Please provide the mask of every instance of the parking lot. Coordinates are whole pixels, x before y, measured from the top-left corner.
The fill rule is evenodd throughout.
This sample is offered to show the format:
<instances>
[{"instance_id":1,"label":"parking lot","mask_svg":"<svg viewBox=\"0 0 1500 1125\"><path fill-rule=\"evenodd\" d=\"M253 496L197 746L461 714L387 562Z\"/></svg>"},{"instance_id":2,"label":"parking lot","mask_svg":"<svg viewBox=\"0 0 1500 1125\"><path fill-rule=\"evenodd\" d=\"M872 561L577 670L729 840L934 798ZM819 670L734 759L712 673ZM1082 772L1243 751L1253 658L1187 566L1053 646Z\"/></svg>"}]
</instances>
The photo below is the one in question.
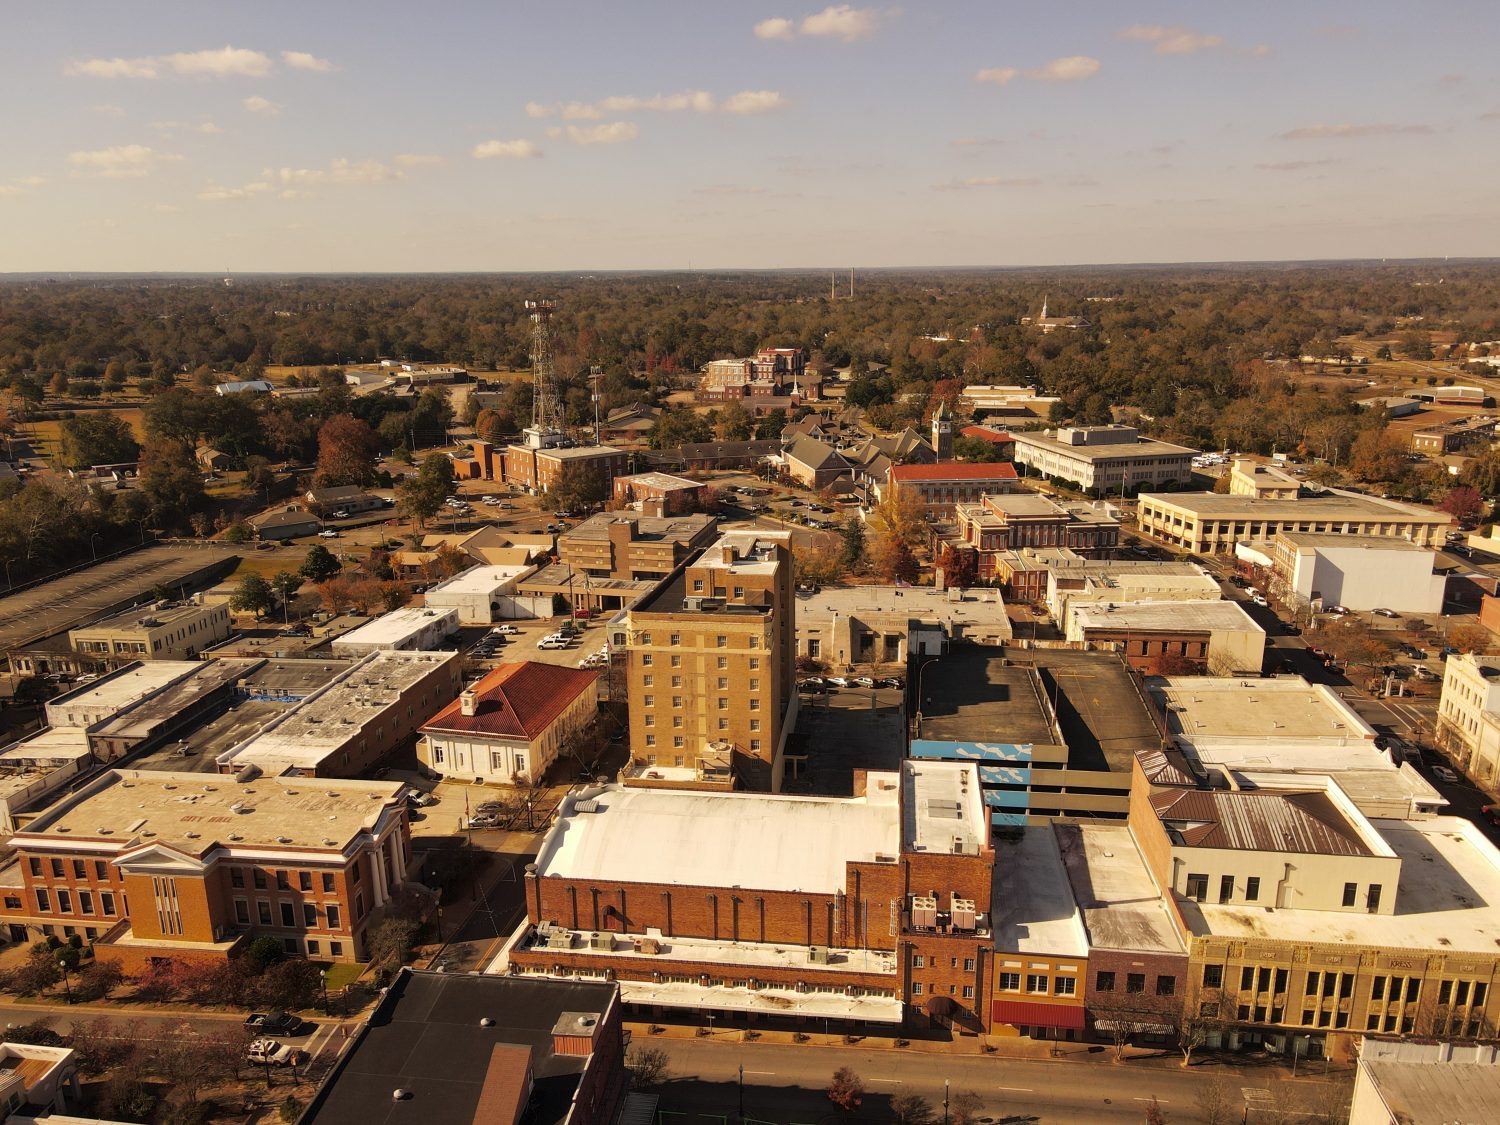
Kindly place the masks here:
<instances>
[{"instance_id":1,"label":"parking lot","mask_svg":"<svg viewBox=\"0 0 1500 1125\"><path fill-rule=\"evenodd\" d=\"M855 688L832 688L825 694L803 694L796 730L788 741L788 759L783 792L830 796L852 795L854 769L898 770L904 749L904 690L896 688Z\"/></svg>"}]
</instances>

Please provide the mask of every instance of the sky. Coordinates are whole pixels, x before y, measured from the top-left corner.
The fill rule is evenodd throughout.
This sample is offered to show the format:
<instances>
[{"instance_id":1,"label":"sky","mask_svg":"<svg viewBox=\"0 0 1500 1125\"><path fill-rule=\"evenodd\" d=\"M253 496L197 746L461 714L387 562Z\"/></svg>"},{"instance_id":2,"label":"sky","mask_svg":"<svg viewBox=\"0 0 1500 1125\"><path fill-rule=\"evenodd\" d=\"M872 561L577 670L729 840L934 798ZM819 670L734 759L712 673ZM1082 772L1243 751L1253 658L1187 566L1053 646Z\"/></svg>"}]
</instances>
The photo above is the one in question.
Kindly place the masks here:
<instances>
[{"instance_id":1,"label":"sky","mask_svg":"<svg viewBox=\"0 0 1500 1125\"><path fill-rule=\"evenodd\" d=\"M803 0L616 0L612 3L346 0L0 1L0 271L388 272L1062 265L1096 263L1500 255L1500 91L1491 56L1500 36L1500 3L1262 0L1261 4L954 0L870 6Z\"/></svg>"}]
</instances>

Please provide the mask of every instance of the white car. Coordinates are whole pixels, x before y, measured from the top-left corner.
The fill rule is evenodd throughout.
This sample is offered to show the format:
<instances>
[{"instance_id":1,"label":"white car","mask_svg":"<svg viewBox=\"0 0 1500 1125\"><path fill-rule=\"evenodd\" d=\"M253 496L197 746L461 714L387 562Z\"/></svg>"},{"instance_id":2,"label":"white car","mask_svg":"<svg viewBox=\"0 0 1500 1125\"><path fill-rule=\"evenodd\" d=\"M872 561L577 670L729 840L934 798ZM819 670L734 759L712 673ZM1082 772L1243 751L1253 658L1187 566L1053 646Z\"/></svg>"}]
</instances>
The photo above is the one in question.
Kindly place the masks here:
<instances>
[{"instance_id":1,"label":"white car","mask_svg":"<svg viewBox=\"0 0 1500 1125\"><path fill-rule=\"evenodd\" d=\"M544 638L538 642L538 649L566 649L571 646L569 639L561 636L550 636Z\"/></svg>"},{"instance_id":2,"label":"white car","mask_svg":"<svg viewBox=\"0 0 1500 1125\"><path fill-rule=\"evenodd\" d=\"M305 1052L273 1039L255 1039L247 1048L247 1059L250 1063L258 1065L293 1066L300 1062Z\"/></svg>"},{"instance_id":3,"label":"white car","mask_svg":"<svg viewBox=\"0 0 1500 1125\"><path fill-rule=\"evenodd\" d=\"M318 535L321 538L330 539L339 537L339 533L337 531L330 529L326 529L319 532Z\"/></svg>"},{"instance_id":4,"label":"white car","mask_svg":"<svg viewBox=\"0 0 1500 1125\"><path fill-rule=\"evenodd\" d=\"M1432 774L1442 781L1451 784L1459 783L1460 779L1457 773L1446 766L1438 765L1432 766Z\"/></svg>"},{"instance_id":5,"label":"white car","mask_svg":"<svg viewBox=\"0 0 1500 1125\"><path fill-rule=\"evenodd\" d=\"M1255 604L1264 607L1268 606L1268 600L1262 595L1258 593L1251 596L1250 600Z\"/></svg>"}]
</instances>

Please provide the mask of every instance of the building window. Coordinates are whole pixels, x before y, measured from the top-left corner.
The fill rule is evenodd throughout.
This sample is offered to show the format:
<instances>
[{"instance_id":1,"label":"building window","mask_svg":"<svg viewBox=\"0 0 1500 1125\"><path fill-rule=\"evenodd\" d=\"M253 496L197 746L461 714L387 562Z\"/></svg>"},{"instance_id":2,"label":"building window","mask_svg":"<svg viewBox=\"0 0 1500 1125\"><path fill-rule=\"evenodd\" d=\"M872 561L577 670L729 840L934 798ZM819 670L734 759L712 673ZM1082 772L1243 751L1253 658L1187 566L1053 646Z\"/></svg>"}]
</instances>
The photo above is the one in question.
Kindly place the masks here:
<instances>
[{"instance_id":1,"label":"building window","mask_svg":"<svg viewBox=\"0 0 1500 1125\"><path fill-rule=\"evenodd\" d=\"M62 860L54 858L50 861L51 873L54 878L64 878L64 864Z\"/></svg>"},{"instance_id":2,"label":"building window","mask_svg":"<svg viewBox=\"0 0 1500 1125\"><path fill-rule=\"evenodd\" d=\"M256 889L265 889L267 886L266 876L264 871L258 868L253 870L253 884Z\"/></svg>"},{"instance_id":3,"label":"building window","mask_svg":"<svg viewBox=\"0 0 1500 1125\"><path fill-rule=\"evenodd\" d=\"M817 639L810 639L807 644L808 656L814 659L818 659L821 654L821 640Z\"/></svg>"},{"instance_id":4,"label":"building window","mask_svg":"<svg viewBox=\"0 0 1500 1125\"><path fill-rule=\"evenodd\" d=\"M750 746L752 753L757 753L761 751L761 739L751 739Z\"/></svg>"},{"instance_id":5,"label":"building window","mask_svg":"<svg viewBox=\"0 0 1500 1125\"><path fill-rule=\"evenodd\" d=\"M78 893L80 913L90 915L94 914L94 907L93 896L90 891L80 889Z\"/></svg>"},{"instance_id":6,"label":"building window","mask_svg":"<svg viewBox=\"0 0 1500 1125\"><path fill-rule=\"evenodd\" d=\"M1382 885L1378 884L1371 884L1368 889L1367 894L1367 910L1370 912L1375 912L1379 909L1382 893Z\"/></svg>"},{"instance_id":7,"label":"building window","mask_svg":"<svg viewBox=\"0 0 1500 1125\"><path fill-rule=\"evenodd\" d=\"M1223 875L1221 878L1219 892L1219 903L1229 903L1233 899L1234 880L1232 875Z\"/></svg>"},{"instance_id":8,"label":"building window","mask_svg":"<svg viewBox=\"0 0 1500 1125\"><path fill-rule=\"evenodd\" d=\"M676 688L680 688L682 685L682 677L679 675L672 675L670 683L671 687Z\"/></svg>"},{"instance_id":9,"label":"building window","mask_svg":"<svg viewBox=\"0 0 1500 1125\"><path fill-rule=\"evenodd\" d=\"M652 687L654 683L654 676L647 674L642 677L642 687ZM677 679L675 676L674 681Z\"/></svg>"},{"instance_id":10,"label":"building window","mask_svg":"<svg viewBox=\"0 0 1500 1125\"><path fill-rule=\"evenodd\" d=\"M1258 900L1260 884L1260 877L1248 877L1246 883L1245 898L1247 902L1254 902Z\"/></svg>"},{"instance_id":11,"label":"building window","mask_svg":"<svg viewBox=\"0 0 1500 1125\"><path fill-rule=\"evenodd\" d=\"M230 869L230 880L232 888L243 889L245 885L243 870L237 867Z\"/></svg>"},{"instance_id":12,"label":"building window","mask_svg":"<svg viewBox=\"0 0 1500 1125\"><path fill-rule=\"evenodd\" d=\"M925 968L925 959L923 955L914 955L912 961L912 968Z\"/></svg>"},{"instance_id":13,"label":"building window","mask_svg":"<svg viewBox=\"0 0 1500 1125\"><path fill-rule=\"evenodd\" d=\"M649 667L653 665L653 658L651 653L642 654L642 666Z\"/></svg>"},{"instance_id":14,"label":"building window","mask_svg":"<svg viewBox=\"0 0 1500 1125\"><path fill-rule=\"evenodd\" d=\"M669 642L672 647L680 646L681 642L681 635L675 633L670 635Z\"/></svg>"},{"instance_id":15,"label":"building window","mask_svg":"<svg viewBox=\"0 0 1500 1125\"><path fill-rule=\"evenodd\" d=\"M276 882L276 889L281 890L287 890L291 888L287 871L278 870L275 874Z\"/></svg>"},{"instance_id":16,"label":"building window","mask_svg":"<svg viewBox=\"0 0 1500 1125\"><path fill-rule=\"evenodd\" d=\"M318 923L317 909L315 905L310 903L303 903L303 923L305 927L310 928L316 927Z\"/></svg>"},{"instance_id":17,"label":"building window","mask_svg":"<svg viewBox=\"0 0 1500 1125\"><path fill-rule=\"evenodd\" d=\"M327 928L334 930L341 929L341 912L340 907L336 904L324 904L324 911Z\"/></svg>"},{"instance_id":18,"label":"building window","mask_svg":"<svg viewBox=\"0 0 1500 1125\"><path fill-rule=\"evenodd\" d=\"M250 919L248 904L246 900L242 899L234 899L234 908L236 923L243 925L249 925Z\"/></svg>"},{"instance_id":19,"label":"building window","mask_svg":"<svg viewBox=\"0 0 1500 1125\"><path fill-rule=\"evenodd\" d=\"M914 982L912 985L912 996L919 996L923 994L923 985L919 982Z\"/></svg>"},{"instance_id":20,"label":"building window","mask_svg":"<svg viewBox=\"0 0 1500 1125\"><path fill-rule=\"evenodd\" d=\"M71 893L68 889L60 888L55 888L55 892L57 897L57 907L59 912L64 913L72 913L72 900Z\"/></svg>"},{"instance_id":21,"label":"building window","mask_svg":"<svg viewBox=\"0 0 1500 1125\"><path fill-rule=\"evenodd\" d=\"M975 962L973 958L964 958L964 968L965 972L972 972L975 968Z\"/></svg>"},{"instance_id":22,"label":"building window","mask_svg":"<svg viewBox=\"0 0 1500 1125\"><path fill-rule=\"evenodd\" d=\"M87 871L85 861L75 859L72 863L74 879L87 879Z\"/></svg>"},{"instance_id":23,"label":"building window","mask_svg":"<svg viewBox=\"0 0 1500 1125\"><path fill-rule=\"evenodd\" d=\"M1156 982L1156 994L1159 996L1171 996L1175 994L1175 976L1171 975L1158 975Z\"/></svg>"},{"instance_id":24,"label":"building window","mask_svg":"<svg viewBox=\"0 0 1500 1125\"><path fill-rule=\"evenodd\" d=\"M648 747L656 745L655 735L653 734L647 734L645 740Z\"/></svg>"},{"instance_id":25,"label":"building window","mask_svg":"<svg viewBox=\"0 0 1500 1125\"><path fill-rule=\"evenodd\" d=\"M31 876L40 878L42 875L42 865L40 859L34 857L29 859L29 867Z\"/></svg>"},{"instance_id":26,"label":"building window","mask_svg":"<svg viewBox=\"0 0 1500 1125\"><path fill-rule=\"evenodd\" d=\"M37 902L37 908L39 912L50 912L51 908L49 893L45 888L35 888L35 894Z\"/></svg>"},{"instance_id":27,"label":"building window","mask_svg":"<svg viewBox=\"0 0 1500 1125\"><path fill-rule=\"evenodd\" d=\"M729 700L725 697L719 697L717 700L717 710L727 710Z\"/></svg>"},{"instance_id":28,"label":"building window","mask_svg":"<svg viewBox=\"0 0 1500 1125\"><path fill-rule=\"evenodd\" d=\"M1055 978L1054 987L1055 994L1062 996L1070 996L1075 995L1076 989L1076 982L1074 978L1065 976L1059 976Z\"/></svg>"},{"instance_id":29,"label":"building window","mask_svg":"<svg viewBox=\"0 0 1500 1125\"><path fill-rule=\"evenodd\" d=\"M1047 976L1043 974L1027 974L1027 992L1035 994L1047 994L1049 990Z\"/></svg>"},{"instance_id":30,"label":"building window","mask_svg":"<svg viewBox=\"0 0 1500 1125\"><path fill-rule=\"evenodd\" d=\"M114 916L116 912L115 907L114 895L110 892L101 892L100 897L100 903L103 916L110 917Z\"/></svg>"},{"instance_id":31,"label":"building window","mask_svg":"<svg viewBox=\"0 0 1500 1125\"><path fill-rule=\"evenodd\" d=\"M1127 993L1140 993L1144 992L1145 986L1145 975L1142 973L1127 973L1126 990Z\"/></svg>"},{"instance_id":32,"label":"building window","mask_svg":"<svg viewBox=\"0 0 1500 1125\"><path fill-rule=\"evenodd\" d=\"M1204 965L1202 983L1204 988L1218 988L1222 987L1223 971L1222 965Z\"/></svg>"},{"instance_id":33,"label":"building window","mask_svg":"<svg viewBox=\"0 0 1500 1125\"><path fill-rule=\"evenodd\" d=\"M649 646L652 644L652 635L648 632L643 632L640 637L640 642L642 645Z\"/></svg>"},{"instance_id":34,"label":"building window","mask_svg":"<svg viewBox=\"0 0 1500 1125\"><path fill-rule=\"evenodd\" d=\"M1096 974L1096 991L1103 992L1114 992L1116 984L1115 973L1112 971L1098 971Z\"/></svg>"},{"instance_id":35,"label":"building window","mask_svg":"<svg viewBox=\"0 0 1500 1125\"><path fill-rule=\"evenodd\" d=\"M1021 986L1020 975L1018 972L1012 972L1002 971L999 975L999 981L998 986L1001 991L1019 991Z\"/></svg>"},{"instance_id":36,"label":"building window","mask_svg":"<svg viewBox=\"0 0 1500 1125\"><path fill-rule=\"evenodd\" d=\"M1186 896L1201 903L1206 901L1208 892L1208 876L1204 874L1188 874L1186 885Z\"/></svg>"},{"instance_id":37,"label":"building window","mask_svg":"<svg viewBox=\"0 0 1500 1125\"><path fill-rule=\"evenodd\" d=\"M1342 900L1343 907L1351 907L1355 905L1357 893L1357 883L1348 882L1344 884Z\"/></svg>"},{"instance_id":38,"label":"building window","mask_svg":"<svg viewBox=\"0 0 1500 1125\"><path fill-rule=\"evenodd\" d=\"M674 748L682 748L685 744L684 736L678 735L673 737L673 744Z\"/></svg>"},{"instance_id":39,"label":"building window","mask_svg":"<svg viewBox=\"0 0 1500 1125\"><path fill-rule=\"evenodd\" d=\"M761 730L761 723L760 719L756 718L750 720L750 729L752 732Z\"/></svg>"},{"instance_id":40,"label":"building window","mask_svg":"<svg viewBox=\"0 0 1500 1125\"><path fill-rule=\"evenodd\" d=\"M724 635L718 635L716 638L716 647L721 648L727 647L728 638Z\"/></svg>"},{"instance_id":41,"label":"building window","mask_svg":"<svg viewBox=\"0 0 1500 1125\"><path fill-rule=\"evenodd\" d=\"M325 873L321 875L322 889L325 892L332 892L334 889L334 876L330 873Z\"/></svg>"},{"instance_id":42,"label":"building window","mask_svg":"<svg viewBox=\"0 0 1500 1125\"><path fill-rule=\"evenodd\" d=\"M727 657L716 657L716 668L722 670L727 669L728 665Z\"/></svg>"},{"instance_id":43,"label":"building window","mask_svg":"<svg viewBox=\"0 0 1500 1125\"><path fill-rule=\"evenodd\" d=\"M1240 991L1250 991L1254 986L1254 968L1250 966L1246 966L1241 969Z\"/></svg>"},{"instance_id":44,"label":"building window","mask_svg":"<svg viewBox=\"0 0 1500 1125\"><path fill-rule=\"evenodd\" d=\"M273 924L273 917L270 903L263 900L257 900L257 913L260 925L269 926Z\"/></svg>"},{"instance_id":45,"label":"building window","mask_svg":"<svg viewBox=\"0 0 1500 1125\"><path fill-rule=\"evenodd\" d=\"M965 985L962 989L962 995L965 1000L972 1000L974 997L974 987L970 985Z\"/></svg>"}]
</instances>

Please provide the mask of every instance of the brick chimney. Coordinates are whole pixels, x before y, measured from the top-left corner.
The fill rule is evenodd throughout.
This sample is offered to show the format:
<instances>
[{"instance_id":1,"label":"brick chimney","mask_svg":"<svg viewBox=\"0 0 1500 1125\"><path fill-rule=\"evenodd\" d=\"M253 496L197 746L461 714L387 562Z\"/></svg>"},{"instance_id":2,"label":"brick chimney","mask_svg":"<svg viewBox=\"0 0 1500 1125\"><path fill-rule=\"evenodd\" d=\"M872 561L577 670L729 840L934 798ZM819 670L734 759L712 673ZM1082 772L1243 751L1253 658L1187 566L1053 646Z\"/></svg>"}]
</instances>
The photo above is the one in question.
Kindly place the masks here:
<instances>
[{"instance_id":1,"label":"brick chimney","mask_svg":"<svg viewBox=\"0 0 1500 1125\"><path fill-rule=\"evenodd\" d=\"M593 1053L603 1019L601 1012L568 1012L561 1013L552 1030L554 1054L569 1056L586 1056Z\"/></svg>"},{"instance_id":2,"label":"brick chimney","mask_svg":"<svg viewBox=\"0 0 1500 1125\"><path fill-rule=\"evenodd\" d=\"M464 691L459 696L461 716L469 717L473 717L477 712L478 699L477 694L473 691Z\"/></svg>"}]
</instances>

